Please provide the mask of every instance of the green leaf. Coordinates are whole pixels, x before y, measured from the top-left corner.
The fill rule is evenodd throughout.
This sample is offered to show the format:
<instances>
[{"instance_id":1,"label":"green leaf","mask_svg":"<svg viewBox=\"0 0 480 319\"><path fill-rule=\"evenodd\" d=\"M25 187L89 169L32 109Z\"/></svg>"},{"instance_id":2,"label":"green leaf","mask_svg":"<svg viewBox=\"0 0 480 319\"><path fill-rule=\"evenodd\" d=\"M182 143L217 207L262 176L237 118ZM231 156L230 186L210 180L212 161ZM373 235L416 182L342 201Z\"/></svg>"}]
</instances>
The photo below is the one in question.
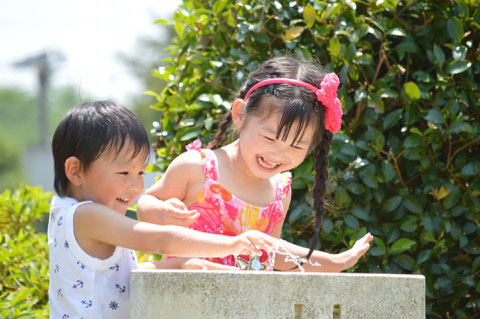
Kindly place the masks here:
<instances>
[{"instance_id":1,"label":"green leaf","mask_svg":"<svg viewBox=\"0 0 480 319\"><path fill-rule=\"evenodd\" d=\"M297 26L289 29L287 31L284 37L284 42L287 42L296 38L301 35L305 28L303 27Z\"/></svg>"},{"instance_id":2,"label":"green leaf","mask_svg":"<svg viewBox=\"0 0 480 319\"><path fill-rule=\"evenodd\" d=\"M375 175L372 173L365 170L364 170L360 172L359 175L364 184L369 187L374 189L378 188L378 183Z\"/></svg>"},{"instance_id":3,"label":"green leaf","mask_svg":"<svg viewBox=\"0 0 480 319\"><path fill-rule=\"evenodd\" d=\"M447 20L447 30L450 37L457 43L459 43L463 37L464 31L463 26L459 19L456 17Z\"/></svg>"},{"instance_id":4,"label":"green leaf","mask_svg":"<svg viewBox=\"0 0 480 319\"><path fill-rule=\"evenodd\" d=\"M190 140L199 136L201 132L201 130L197 128L192 128L185 131L180 138L181 141L186 141Z\"/></svg>"},{"instance_id":5,"label":"green leaf","mask_svg":"<svg viewBox=\"0 0 480 319\"><path fill-rule=\"evenodd\" d=\"M413 135L409 135L405 140L403 144L405 148L410 148L418 146L422 144L422 140L420 136L416 134L411 134Z\"/></svg>"},{"instance_id":6,"label":"green leaf","mask_svg":"<svg viewBox=\"0 0 480 319\"><path fill-rule=\"evenodd\" d=\"M406 37L407 35L403 28L392 28L385 33L388 35L390 35L402 37Z\"/></svg>"},{"instance_id":7,"label":"green leaf","mask_svg":"<svg viewBox=\"0 0 480 319\"><path fill-rule=\"evenodd\" d=\"M407 97L411 100L418 100L420 97L420 90L418 86L413 82L408 82L404 84L404 91Z\"/></svg>"},{"instance_id":8,"label":"green leaf","mask_svg":"<svg viewBox=\"0 0 480 319\"><path fill-rule=\"evenodd\" d=\"M407 255L400 255L395 257L395 260L398 265L404 269L411 271L413 271L417 268L415 260L411 257Z\"/></svg>"},{"instance_id":9,"label":"green leaf","mask_svg":"<svg viewBox=\"0 0 480 319\"><path fill-rule=\"evenodd\" d=\"M453 61L449 63L447 67L447 73L454 75L457 74L461 73L465 71L469 68L471 67L472 63L468 61Z\"/></svg>"},{"instance_id":10,"label":"green leaf","mask_svg":"<svg viewBox=\"0 0 480 319\"><path fill-rule=\"evenodd\" d=\"M344 216L343 219L348 227L349 227L354 230L358 230L359 226L359 223L357 219L353 216L349 214L348 214Z\"/></svg>"},{"instance_id":11,"label":"green leaf","mask_svg":"<svg viewBox=\"0 0 480 319\"><path fill-rule=\"evenodd\" d=\"M439 124L440 125L444 123L444 119L441 113L436 109L433 108L429 110L427 114L424 118L428 121L429 121L435 124Z\"/></svg>"},{"instance_id":12,"label":"green leaf","mask_svg":"<svg viewBox=\"0 0 480 319\"><path fill-rule=\"evenodd\" d=\"M430 259L433 253L432 254L432 250L428 249L421 252L420 253L418 256L417 261L418 264L421 264L425 262Z\"/></svg>"},{"instance_id":13,"label":"green leaf","mask_svg":"<svg viewBox=\"0 0 480 319\"><path fill-rule=\"evenodd\" d=\"M383 125L384 130L386 130L396 125L401 118L403 110L402 109L398 109L391 112L386 116L384 120Z\"/></svg>"},{"instance_id":14,"label":"green leaf","mask_svg":"<svg viewBox=\"0 0 480 319\"><path fill-rule=\"evenodd\" d=\"M445 60L445 55L443 51L438 45L434 44L433 47L433 51L435 58L435 59L434 63L439 66L441 67L444 64Z\"/></svg>"},{"instance_id":15,"label":"green leaf","mask_svg":"<svg viewBox=\"0 0 480 319\"><path fill-rule=\"evenodd\" d=\"M328 233L332 230L334 226L331 220L327 218L326 219L325 218L323 222L322 229L327 233Z\"/></svg>"},{"instance_id":16,"label":"green leaf","mask_svg":"<svg viewBox=\"0 0 480 319\"><path fill-rule=\"evenodd\" d=\"M402 199L400 196L396 196L391 198L386 202L385 211L387 212L391 212L396 209L399 205L401 203Z\"/></svg>"},{"instance_id":17,"label":"green leaf","mask_svg":"<svg viewBox=\"0 0 480 319\"><path fill-rule=\"evenodd\" d=\"M408 250L416 244L416 242L412 240L404 238L396 240L391 247L390 253L393 254L398 254L404 251Z\"/></svg>"},{"instance_id":18,"label":"green leaf","mask_svg":"<svg viewBox=\"0 0 480 319\"><path fill-rule=\"evenodd\" d=\"M369 220L369 216L367 212L361 208L360 207L356 207L352 209L352 214L358 218L363 220L367 221Z\"/></svg>"},{"instance_id":19,"label":"green leaf","mask_svg":"<svg viewBox=\"0 0 480 319\"><path fill-rule=\"evenodd\" d=\"M476 162L469 162L469 163L462 167L461 174L461 175L466 176L474 176L480 174L480 165Z\"/></svg>"},{"instance_id":20,"label":"green leaf","mask_svg":"<svg viewBox=\"0 0 480 319\"><path fill-rule=\"evenodd\" d=\"M310 28L314 25L315 22L317 17L314 7L309 3L304 7L303 17L307 26Z\"/></svg>"},{"instance_id":21,"label":"green leaf","mask_svg":"<svg viewBox=\"0 0 480 319\"><path fill-rule=\"evenodd\" d=\"M423 211L423 208L420 202L414 198L412 197L407 197L403 203L405 207L406 208L410 211L414 213L419 214Z\"/></svg>"},{"instance_id":22,"label":"green leaf","mask_svg":"<svg viewBox=\"0 0 480 319\"><path fill-rule=\"evenodd\" d=\"M342 187L340 186L336 188L335 193L335 201L338 206L347 205L351 202L351 200L345 189Z\"/></svg>"}]
</instances>

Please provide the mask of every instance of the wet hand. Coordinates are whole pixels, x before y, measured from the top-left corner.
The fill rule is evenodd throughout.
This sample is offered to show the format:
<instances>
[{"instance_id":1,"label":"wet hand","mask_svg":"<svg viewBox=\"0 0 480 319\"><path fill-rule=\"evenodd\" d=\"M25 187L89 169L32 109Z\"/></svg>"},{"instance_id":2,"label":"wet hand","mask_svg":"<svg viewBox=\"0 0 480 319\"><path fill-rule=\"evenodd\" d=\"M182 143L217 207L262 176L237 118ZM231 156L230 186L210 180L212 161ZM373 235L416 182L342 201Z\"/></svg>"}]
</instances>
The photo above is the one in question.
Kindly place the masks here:
<instances>
[{"instance_id":1,"label":"wet hand","mask_svg":"<svg viewBox=\"0 0 480 319\"><path fill-rule=\"evenodd\" d=\"M188 227L192 224L199 218L200 214L195 210L189 210L182 201L176 198L170 198L172 199L165 200L162 211L162 216L161 221L163 225L174 225L179 226Z\"/></svg>"},{"instance_id":2,"label":"wet hand","mask_svg":"<svg viewBox=\"0 0 480 319\"><path fill-rule=\"evenodd\" d=\"M359 258L365 254L368 250L370 248L370 244L369 243L373 240L373 236L369 233L368 233L355 242L354 246L349 250L345 252L345 257L346 257L344 261L345 265L345 269L351 268L353 266L358 262Z\"/></svg>"},{"instance_id":3,"label":"wet hand","mask_svg":"<svg viewBox=\"0 0 480 319\"><path fill-rule=\"evenodd\" d=\"M268 252L273 250L275 246L278 246L278 240L266 234L259 231L254 230L250 230L243 233L230 239L234 241L233 242L234 250L231 252L235 255L255 253L256 255L261 256L262 254L262 249Z\"/></svg>"}]
</instances>

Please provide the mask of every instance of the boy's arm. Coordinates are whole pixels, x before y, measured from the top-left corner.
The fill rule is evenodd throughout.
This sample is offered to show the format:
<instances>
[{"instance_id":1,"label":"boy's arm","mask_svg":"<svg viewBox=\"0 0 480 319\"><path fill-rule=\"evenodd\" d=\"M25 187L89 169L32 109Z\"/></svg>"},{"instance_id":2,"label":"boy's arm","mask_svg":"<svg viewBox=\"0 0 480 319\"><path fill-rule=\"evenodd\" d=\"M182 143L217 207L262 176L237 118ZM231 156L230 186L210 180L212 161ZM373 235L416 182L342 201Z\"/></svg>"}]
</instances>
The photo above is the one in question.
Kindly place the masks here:
<instances>
[{"instance_id":1,"label":"boy's arm","mask_svg":"<svg viewBox=\"0 0 480 319\"><path fill-rule=\"evenodd\" d=\"M370 246L369 243L374 237L368 233L356 242L354 246L349 250L338 254L331 254L317 250L314 250L309 260L313 263L317 263L322 266L313 266L307 263L302 265L303 269L308 272L340 272L349 268L355 265L359 258L367 252ZM288 242L280 239L279 244L294 256L304 257L308 254L309 249ZM284 255L277 254L275 257L275 263L274 268L279 270L288 271L300 271L300 268L293 269L296 265L292 262L286 262ZM284 220L272 231L272 237L280 238ZM284 211L287 212L291 201L291 191L289 194L283 201Z\"/></svg>"},{"instance_id":2,"label":"boy's arm","mask_svg":"<svg viewBox=\"0 0 480 319\"><path fill-rule=\"evenodd\" d=\"M177 157L169 166L167 170L160 180L147 190L144 195L139 198L137 205L137 216L142 221L163 225L175 225L188 227L198 219L199 213L195 210L188 210L183 201L186 197L190 185L196 180L203 177L200 155L195 152L186 152Z\"/></svg>"},{"instance_id":3,"label":"boy's arm","mask_svg":"<svg viewBox=\"0 0 480 319\"><path fill-rule=\"evenodd\" d=\"M275 240L269 236L257 231L249 231L234 237L204 233L177 226L165 226L136 221L121 214L105 206L94 203L88 203L78 207L74 216L74 234L81 247L90 255L94 257L103 249L111 252L112 246L117 246L165 255L175 255L181 257L222 257L231 254L242 254L252 252L260 254L260 249L271 250Z\"/></svg>"}]
</instances>

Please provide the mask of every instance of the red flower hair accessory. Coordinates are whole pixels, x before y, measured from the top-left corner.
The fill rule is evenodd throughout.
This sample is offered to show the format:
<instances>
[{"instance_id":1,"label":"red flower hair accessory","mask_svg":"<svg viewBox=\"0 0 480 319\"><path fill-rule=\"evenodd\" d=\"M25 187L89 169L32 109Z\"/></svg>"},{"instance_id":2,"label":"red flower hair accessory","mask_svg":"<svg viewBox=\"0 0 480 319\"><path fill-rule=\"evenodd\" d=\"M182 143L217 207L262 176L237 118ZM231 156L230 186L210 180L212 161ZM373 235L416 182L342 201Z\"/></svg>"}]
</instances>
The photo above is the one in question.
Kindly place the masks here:
<instances>
[{"instance_id":1,"label":"red flower hair accessory","mask_svg":"<svg viewBox=\"0 0 480 319\"><path fill-rule=\"evenodd\" d=\"M256 84L249 90L245 96L244 101L246 101L251 93L260 87L271 84L286 83L304 87L312 91L316 94L317 98L325 107L325 128L332 133L337 133L341 127L341 120L342 114L341 103L337 96L337 89L340 83L338 76L334 73L327 73L323 79L319 88L305 82L297 80L285 78L276 78L264 80Z\"/></svg>"}]
</instances>

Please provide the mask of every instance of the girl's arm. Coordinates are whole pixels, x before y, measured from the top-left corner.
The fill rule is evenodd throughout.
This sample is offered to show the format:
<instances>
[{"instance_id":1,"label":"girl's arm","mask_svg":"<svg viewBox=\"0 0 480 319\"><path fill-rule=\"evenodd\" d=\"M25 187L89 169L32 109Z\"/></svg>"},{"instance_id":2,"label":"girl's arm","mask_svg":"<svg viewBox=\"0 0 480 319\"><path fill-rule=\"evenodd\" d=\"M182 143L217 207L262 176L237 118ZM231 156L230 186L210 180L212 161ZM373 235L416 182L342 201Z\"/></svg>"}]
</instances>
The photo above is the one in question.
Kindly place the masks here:
<instances>
[{"instance_id":1,"label":"girl's arm","mask_svg":"<svg viewBox=\"0 0 480 319\"><path fill-rule=\"evenodd\" d=\"M80 246L91 256L104 259L110 256L113 251L113 246L118 246L165 255L175 255L181 257L222 257L231 254L237 255L251 252L261 253L260 249L271 250L275 240L269 236L257 231L250 231L234 237L211 234L200 232L177 226L163 226L133 220L105 206L94 203L88 203L78 207L74 215L74 234Z\"/></svg>"},{"instance_id":2,"label":"girl's arm","mask_svg":"<svg viewBox=\"0 0 480 319\"><path fill-rule=\"evenodd\" d=\"M187 152L182 154L171 163L162 177L139 198L137 205L137 216L142 221L163 225L175 225L187 227L196 221L200 215L196 210L189 210L183 202L191 185L195 183L198 179L204 178L199 152Z\"/></svg>"},{"instance_id":3,"label":"girl's arm","mask_svg":"<svg viewBox=\"0 0 480 319\"><path fill-rule=\"evenodd\" d=\"M164 261L148 262L138 263L138 269L188 269L211 270L221 270L238 271L239 268L231 266L215 263L203 259L193 258L186 258L176 257Z\"/></svg>"},{"instance_id":4,"label":"girl's arm","mask_svg":"<svg viewBox=\"0 0 480 319\"><path fill-rule=\"evenodd\" d=\"M337 254L331 254L317 250L314 250L309 260L313 263L318 263L322 266L313 266L307 263L303 264L302 267L306 272L340 272L349 268L356 264L359 258L366 253L369 248L369 243L374 237L368 233L365 236L358 240L350 250ZM284 240L280 240L279 244L289 251L293 255L301 257L305 257L308 253L309 249L290 243ZM300 271L300 268L292 269L297 266L292 262L285 262L285 256L277 254L275 257L275 264L273 268L285 271ZM272 231L272 236L276 238L280 238L284 220ZM291 191L289 194L283 201L284 211L287 213L291 198Z\"/></svg>"}]
</instances>

